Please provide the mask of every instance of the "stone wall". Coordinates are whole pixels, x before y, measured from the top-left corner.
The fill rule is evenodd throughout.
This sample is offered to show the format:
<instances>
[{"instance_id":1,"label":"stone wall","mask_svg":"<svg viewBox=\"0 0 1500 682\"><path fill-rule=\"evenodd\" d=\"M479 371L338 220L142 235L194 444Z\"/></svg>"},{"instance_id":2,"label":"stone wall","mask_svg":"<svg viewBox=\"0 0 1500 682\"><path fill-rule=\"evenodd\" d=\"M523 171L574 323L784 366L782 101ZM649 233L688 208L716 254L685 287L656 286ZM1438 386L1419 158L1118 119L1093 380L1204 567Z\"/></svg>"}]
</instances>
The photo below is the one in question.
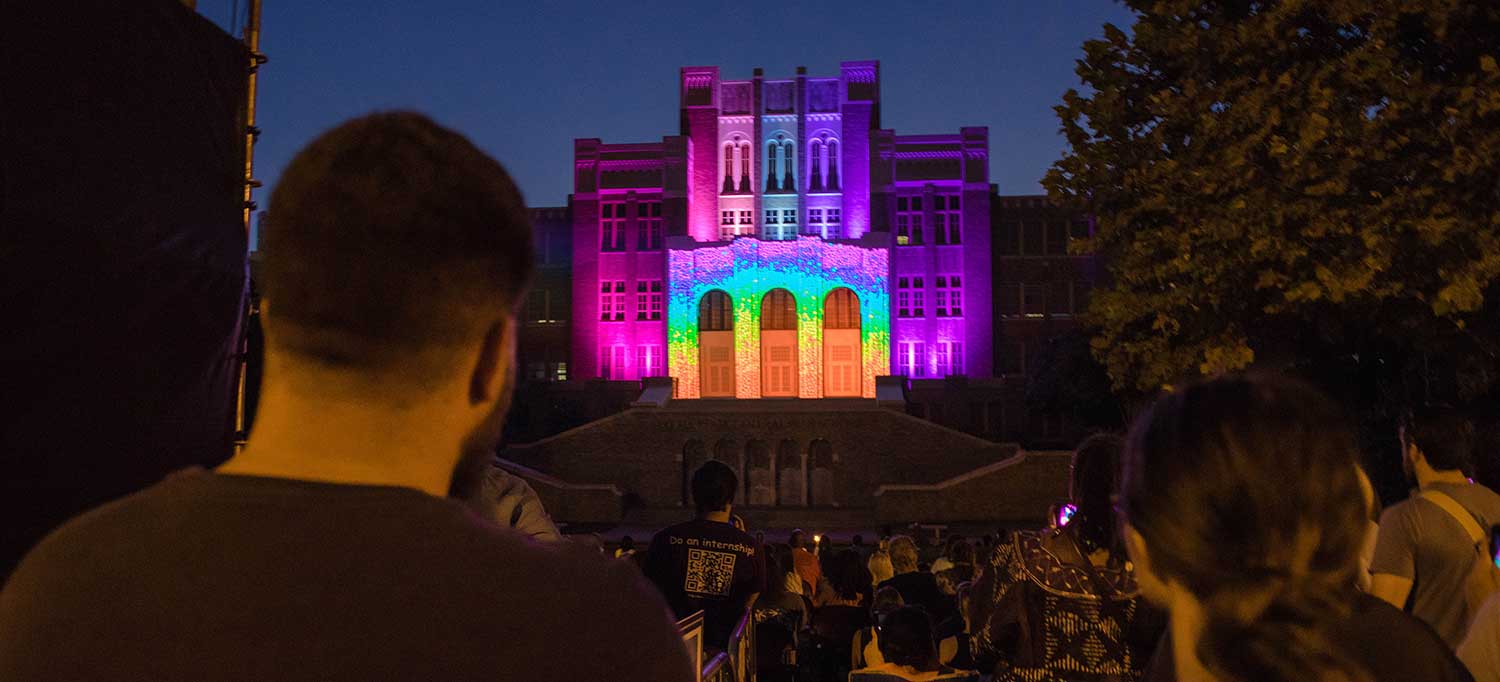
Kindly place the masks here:
<instances>
[{"instance_id":1,"label":"stone wall","mask_svg":"<svg viewBox=\"0 0 1500 682\"><path fill-rule=\"evenodd\" d=\"M935 484L896 483L882 486L873 493L876 503L875 515L882 524L912 521L947 523L971 521L1036 524L1044 523L1050 505L1066 501L1071 453L1064 451L1021 451L1010 459L977 469Z\"/></svg>"}]
</instances>

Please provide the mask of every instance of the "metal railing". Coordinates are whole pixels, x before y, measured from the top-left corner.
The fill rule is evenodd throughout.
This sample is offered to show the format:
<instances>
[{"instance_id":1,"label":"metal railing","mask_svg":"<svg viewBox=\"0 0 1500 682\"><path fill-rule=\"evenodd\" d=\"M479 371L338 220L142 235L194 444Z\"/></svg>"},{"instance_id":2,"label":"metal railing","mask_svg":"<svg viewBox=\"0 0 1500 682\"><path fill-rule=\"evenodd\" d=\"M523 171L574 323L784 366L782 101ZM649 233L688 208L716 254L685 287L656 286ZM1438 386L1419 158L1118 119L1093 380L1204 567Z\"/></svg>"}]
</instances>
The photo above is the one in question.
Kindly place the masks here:
<instances>
[{"instance_id":1,"label":"metal railing","mask_svg":"<svg viewBox=\"0 0 1500 682\"><path fill-rule=\"evenodd\" d=\"M683 639L689 657L698 673L698 682L755 682L756 677L753 611L747 608L730 635L725 651L717 652L705 661L703 647L703 635L704 615L702 611L696 612L678 621L678 630Z\"/></svg>"}]
</instances>

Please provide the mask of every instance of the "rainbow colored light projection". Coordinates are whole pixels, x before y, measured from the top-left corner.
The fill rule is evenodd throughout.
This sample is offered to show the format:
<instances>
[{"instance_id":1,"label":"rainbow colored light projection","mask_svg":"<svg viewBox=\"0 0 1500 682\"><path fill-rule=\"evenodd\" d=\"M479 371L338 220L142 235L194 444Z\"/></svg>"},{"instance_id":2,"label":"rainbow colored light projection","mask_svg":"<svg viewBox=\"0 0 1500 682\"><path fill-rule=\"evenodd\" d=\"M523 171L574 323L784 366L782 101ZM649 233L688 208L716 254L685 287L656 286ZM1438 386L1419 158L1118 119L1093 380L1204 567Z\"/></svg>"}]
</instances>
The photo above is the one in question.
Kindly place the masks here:
<instances>
[{"instance_id":1,"label":"rainbow colored light projection","mask_svg":"<svg viewBox=\"0 0 1500 682\"><path fill-rule=\"evenodd\" d=\"M773 289L784 288L794 295L798 320L798 393L801 398L823 398L823 318L827 294L840 287L851 289L859 300L861 320L862 396L874 397L876 375L890 372L890 310L888 288L889 252L879 241L830 243L816 236L801 236L792 241L768 241L741 237L729 243L712 243L668 250L668 372L676 381L678 398L699 398L701 380L698 335L698 313L701 297L718 288L731 296L734 318L736 398L761 397L760 323L762 298Z\"/></svg>"}]
</instances>

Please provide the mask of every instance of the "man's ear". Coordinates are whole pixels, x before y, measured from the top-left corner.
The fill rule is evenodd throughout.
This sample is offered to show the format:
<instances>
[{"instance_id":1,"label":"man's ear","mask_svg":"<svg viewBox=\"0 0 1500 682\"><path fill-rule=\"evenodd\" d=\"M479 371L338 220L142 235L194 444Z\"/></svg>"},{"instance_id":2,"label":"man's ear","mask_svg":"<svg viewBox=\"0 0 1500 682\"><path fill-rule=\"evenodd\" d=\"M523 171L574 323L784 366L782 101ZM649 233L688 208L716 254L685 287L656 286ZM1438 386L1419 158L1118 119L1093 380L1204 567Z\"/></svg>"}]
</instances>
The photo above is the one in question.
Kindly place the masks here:
<instances>
[{"instance_id":1,"label":"man's ear","mask_svg":"<svg viewBox=\"0 0 1500 682\"><path fill-rule=\"evenodd\" d=\"M506 370L509 364L505 356L510 335L509 321L504 318L493 323L487 330L471 375L470 390L470 404L476 406L494 400L504 383L502 372Z\"/></svg>"}]
</instances>

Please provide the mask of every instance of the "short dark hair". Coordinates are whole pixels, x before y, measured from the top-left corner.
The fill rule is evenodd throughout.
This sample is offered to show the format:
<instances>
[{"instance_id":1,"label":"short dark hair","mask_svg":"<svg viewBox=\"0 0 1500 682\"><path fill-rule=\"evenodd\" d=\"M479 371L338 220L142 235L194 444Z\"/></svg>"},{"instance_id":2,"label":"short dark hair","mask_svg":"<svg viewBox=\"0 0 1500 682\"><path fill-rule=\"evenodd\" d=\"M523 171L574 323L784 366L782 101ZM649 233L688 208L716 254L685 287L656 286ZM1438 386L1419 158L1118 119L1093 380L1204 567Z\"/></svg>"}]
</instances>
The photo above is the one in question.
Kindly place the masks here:
<instances>
[{"instance_id":1,"label":"short dark hair","mask_svg":"<svg viewBox=\"0 0 1500 682\"><path fill-rule=\"evenodd\" d=\"M516 307L533 273L532 233L521 194L503 167L464 137L414 112L387 112L354 119L324 133L301 150L282 173L270 201L263 284L272 326L271 344L319 364L363 370L412 367L416 353L471 339Z\"/></svg>"},{"instance_id":2,"label":"short dark hair","mask_svg":"<svg viewBox=\"0 0 1500 682\"><path fill-rule=\"evenodd\" d=\"M919 606L903 606L888 614L881 620L878 647L883 657L891 663L908 666L925 671L937 669L939 664L931 620L925 609Z\"/></svg>"},{"instance_id":3,"label":"short dark hair","mask_svg":"<svg viewBox=\"0 0 1500 682\"><path fill-rule=\"evenodd\" d=\"M733 500L738 484L738 478L734 470L724 463L717 460L709 460L697 469L693 476L691 486L693 498L698 512L715 511L721 510Z\"/></svg>"},{"instance_id":4,"label":"short dark hair","mask_svg":"<svg viewBox=\"0 0 1500 682\"><path fill-rule=\"evenodd\" d=\"M1413 408L1405 413L1402 423L1406 441L1416 445L1421 451L1429 466L1436 470L1461 470L1467 475L1473 475L1473 452L1475 440L1475 430L1471 422L1451 407L1436 405Z\"/></svg>"}]
</instances>

